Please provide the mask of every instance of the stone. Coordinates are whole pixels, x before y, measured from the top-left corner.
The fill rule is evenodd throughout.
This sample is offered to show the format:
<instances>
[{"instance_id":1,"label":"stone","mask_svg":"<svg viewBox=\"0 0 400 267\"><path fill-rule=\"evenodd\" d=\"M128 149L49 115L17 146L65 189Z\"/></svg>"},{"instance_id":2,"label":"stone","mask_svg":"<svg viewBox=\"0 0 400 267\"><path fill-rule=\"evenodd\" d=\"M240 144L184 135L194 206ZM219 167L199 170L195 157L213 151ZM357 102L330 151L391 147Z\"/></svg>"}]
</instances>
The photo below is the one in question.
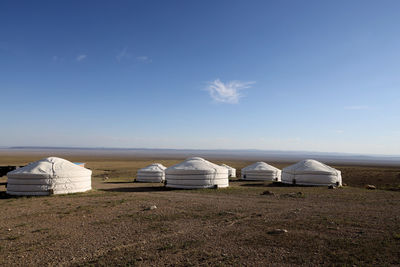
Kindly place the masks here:
<instances>
[{"instance_id":1,"label":"stone","mask_svg":"<svg viewBox=\"0 0 400 267\"><path fill-rule=\"evenodd\" d=\"M366 189L371 190L375 190L376 188L376 186L372 185L366 185Z\"/></svg>"},{"instance_id":2,"label":"stone","mask_svg":"<svg viewBox=\"0 0 400 267\"><path fill-rule=\"evenodd\" d=\"M272 195L272 196L276 194L272 192L267 190L268 191L264 191L264 192L260 194L263 195Z\"/></svg>"},{"instance_id":3,"label":"stone","mask_svg":"<svg viewBox=\"0 0 400 267\"><path fill-rule=\"evenodd\" d=\"M152 210L157 209L157 206L156 205L152 205L152 206L145 208L145 210Z\"/></svg>"},{"instance_id":4,"label":"stone","mask_svg":"<svg viewBox=\"0 0 400 267\"><path fill-rule=\"evenodd\" d=\"M277 235L284 234L288 232L286 229L274 229L269 231L266 233L273 235Z\"/></svg>"}]
</instances>

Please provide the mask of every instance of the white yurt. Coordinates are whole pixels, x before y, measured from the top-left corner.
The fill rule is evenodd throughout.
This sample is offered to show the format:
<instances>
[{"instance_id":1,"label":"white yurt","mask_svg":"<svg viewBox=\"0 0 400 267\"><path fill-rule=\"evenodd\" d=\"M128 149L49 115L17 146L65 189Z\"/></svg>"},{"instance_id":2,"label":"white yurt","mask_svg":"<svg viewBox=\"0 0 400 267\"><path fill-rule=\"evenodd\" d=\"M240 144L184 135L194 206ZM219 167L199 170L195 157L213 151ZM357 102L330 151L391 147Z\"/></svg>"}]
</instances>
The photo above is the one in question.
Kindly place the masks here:
<instances>
[{"instance_id":1,"label":"white yurt","mask_svg":"<svg viewBox=\"0 0 400 267\"><path fill-rule=\"evenodd\" d=\"M282 170L282 182L290 184L323 186L332 185L341 185L342 181L341 172L316 160L308 159L294 164L287 167Z\"/></svg>"},{"instance_id":2,"label":"white yurt","mask_svg":"<svg viewBox=\"0 0 400 267\"><path fill-rule=\"evenodd\" d=\"M91 189L91 177L92 171L83 167L77 165L67 160L55 157L49 157L29 164L26 166L12 171L7 174L8 179L7 184L7 194L14 195L40 195L63 194L80 192L84 192Z\"/></svg>"},{"instance_id":3,"label":"white yurt","mask_svg":"<svg viewBox=\"0 0 400 267\"><path fill-rule=\"evenodd\" d=\"M225 164L221 164L221 166L227 168L228 170L228 176L229 178L234 177L236 177L236 169L230 166Z\"/></svg>"},{"instance_id":4,"label":"white yurt","mask_svg":"<svg viewBox=\"0 0 400 267\"><path fill-rule=\"evenodd\" d=\"M246 167L241 170L241 177L243 180L258 181L280 181L281 179L281 170L264 162L257 162L255 163L250 165Z\"/></svg>"},{"instance_id":5,"label":"white yurt","mask_svg":"<svg viewBox=\"0 0 400 267\"><path fill-rule=\"evenodd\" d=\"M165 172L166 167L161 164L157 163L156 163L149 165L139 170L138 170L137 174L136 181L141 182L155 182L155 183L159 182L163 182L165 179Z\"/></svg>"},{"instance_id":6,"label":"white yurt","mask_svg":"<svg viewBox=\"0 0 400 267\"><path fill-rule=\"evenodd\" d=\"M166 177L166 187L177 188L191 189L202 188L227 187L229 186L228 169L226 168L210 162L202 158L196 157L186 159L186 160L178 164L174 165L170 167L165 170Z\"/></svg>"}]
</instances>

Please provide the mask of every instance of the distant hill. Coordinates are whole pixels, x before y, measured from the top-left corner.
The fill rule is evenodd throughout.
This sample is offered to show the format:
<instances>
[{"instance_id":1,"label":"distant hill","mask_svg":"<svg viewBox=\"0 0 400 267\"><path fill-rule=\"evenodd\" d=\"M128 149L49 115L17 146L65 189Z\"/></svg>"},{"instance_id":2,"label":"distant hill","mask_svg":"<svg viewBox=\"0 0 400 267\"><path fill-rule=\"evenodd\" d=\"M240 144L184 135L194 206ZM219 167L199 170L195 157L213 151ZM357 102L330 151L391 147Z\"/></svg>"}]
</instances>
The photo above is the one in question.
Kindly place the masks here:
<instances>
[{"instance_id":1,"label":"distant hill","mask_svg":"<svg viewBox=\"0 0 400 267\"><path fill-rule=\"evenodd\" d=\"M385 165L400 166L400 155L369 155L345 153L327 152L301 151L260 150L252 149L217 149L213 150L209 149L170 149L136 148L118 148L88 147L48 147L26 146L15 146L13 147L0 148L0 151L17 151L30 153L31 152L42 152L49 153L53 152L59 154L67 154L76 153L80 154L113 155L119 155L145 157L152 157L181 158L195 156L210 158L240 159L245 160L258 160L280 162L292 162L307 158L311 158L322 161L326 163L343 164L378 165Z\"/></svg>"}]
</instances>

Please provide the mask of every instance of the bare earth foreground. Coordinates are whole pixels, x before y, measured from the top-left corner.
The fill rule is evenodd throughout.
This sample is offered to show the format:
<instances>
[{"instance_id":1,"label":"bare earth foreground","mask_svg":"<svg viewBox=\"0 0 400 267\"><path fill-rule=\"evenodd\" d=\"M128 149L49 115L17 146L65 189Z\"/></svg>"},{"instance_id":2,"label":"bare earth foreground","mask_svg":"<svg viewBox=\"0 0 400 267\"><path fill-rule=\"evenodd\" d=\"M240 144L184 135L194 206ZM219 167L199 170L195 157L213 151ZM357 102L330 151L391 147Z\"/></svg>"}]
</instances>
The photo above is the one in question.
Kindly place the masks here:
<instances>
[{"instance_id":1,"label":"bare earth foreground","mask_svg":"<svg viewBox=\"0 0 400 267\"><path fill-rule=\"evenodd\" d=\"M6 195L4 185L0 186L0 266L21 265L64 265L71 266L104 265L125 266L129 265L224 266L246 265L251 266L336 265L383 266L400 264L400 167L378 167L334 166L342 171L344 181L348 186L334 190L323 187L277 187L267 183L231 181L228 189L184 190L167 190L160 184L131 183L137 170L153 162L159 162L167 166L177 163L180 159L159 160L130 157L75 156L70 155L63 158L76 162L87 162L86 166L94 171L93 180L93 190L88 193L45 197L10 197ZM0 155L0 165L24 164L41 158L45 155ZM212 160L217 163L226 163L239 170L251 162ZM288 230L283 234L272 234L268 232L277 228ZM368 190L364 188L365 184L375 184L379 190ZM281 168L290 164L276 163L277 167ZM263 195L268 190L274 194ZM156 204L157 209L147 209ZM7 181L4 176L0 182Z\"/></svg>"}]
</instances>

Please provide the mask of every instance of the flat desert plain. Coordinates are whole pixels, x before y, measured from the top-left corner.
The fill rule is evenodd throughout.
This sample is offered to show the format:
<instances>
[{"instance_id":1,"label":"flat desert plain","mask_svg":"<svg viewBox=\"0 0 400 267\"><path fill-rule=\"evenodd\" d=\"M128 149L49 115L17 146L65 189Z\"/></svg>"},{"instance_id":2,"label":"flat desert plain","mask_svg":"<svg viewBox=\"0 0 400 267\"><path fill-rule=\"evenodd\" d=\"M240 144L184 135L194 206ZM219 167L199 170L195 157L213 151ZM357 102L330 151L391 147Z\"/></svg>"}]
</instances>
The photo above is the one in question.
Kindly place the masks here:
<instances>
[{"instance_id":1,"label":"flat desert plain","mask_svg":"<svg viewBox=\"0 0 400 267\"><path fill-rule=\"evenodd\" d=\"M400 167L332 166L342 171L343 181L347 186L335 190L324 187L279 187L269 183L232 180L228 189L172 190L164 188L162 184L132 183L137 170L153 162L159 162L168 166L179 162L183 159L145 158L92 155L68 155L62 157L74 162L86 162L86 167L93 170L93 190L85 193L44 197L11 197L6 195L4 185L0 185L0 266L60 265L65 266L257 266L316 266L387 266L400 265ZM46 155L11 155L1 154L0 165L16 164L22 165L42 158ZM217 159L212 162L225 163L239 170L252 162ZM288 230L283 235L269 232L277 228ZM291 163L269 163L281 169ZM377 186L377 190L365 190L366 183ZM0 182L4 183L7 178L1 177ZM148 209L152 204L158 208ZM267 190L271 194L263 194Z\"/></svg>"}]
</instances>

